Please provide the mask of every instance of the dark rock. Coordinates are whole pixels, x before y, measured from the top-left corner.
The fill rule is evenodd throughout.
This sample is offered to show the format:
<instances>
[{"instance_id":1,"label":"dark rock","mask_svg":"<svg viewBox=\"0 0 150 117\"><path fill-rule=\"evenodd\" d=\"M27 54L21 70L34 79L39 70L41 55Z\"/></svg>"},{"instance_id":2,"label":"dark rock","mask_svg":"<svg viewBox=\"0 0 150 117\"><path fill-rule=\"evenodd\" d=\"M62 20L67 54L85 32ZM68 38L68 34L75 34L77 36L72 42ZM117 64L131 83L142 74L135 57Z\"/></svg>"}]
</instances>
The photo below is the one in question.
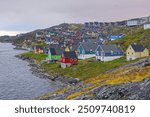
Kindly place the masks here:
<instances>
[{"instance_id":1,"label":"dark rock","mask_svg":"<svg viewBox=\"0 0 150 117\"><path fill-rule=\"evenodd\" d=\"M93 99L103 100L104 98L104 100L108 99L119 100L123 99L124 101L124 99L133 100L138 99L136 100L141 100L150 99L150 79L147 79L141 82L135 83L128 83L120 85L114 86L103 86L102 88L98 88L92 91L92 93L96 92L96 96L93 97ZM89 93L91 93L90 91ZM104 87L106 88L103 88Z\"/></svg>"},{"instance_id":2,"label":"dark rock","mask_svg":"<svg viewBox=\"0 0 150 117\"><path fill-rule=\"evenodd\" d=\"M68 78L68 82L71 84L75 85L80 82L80 79L76 78Z\"/></svg>"}]
</instances>

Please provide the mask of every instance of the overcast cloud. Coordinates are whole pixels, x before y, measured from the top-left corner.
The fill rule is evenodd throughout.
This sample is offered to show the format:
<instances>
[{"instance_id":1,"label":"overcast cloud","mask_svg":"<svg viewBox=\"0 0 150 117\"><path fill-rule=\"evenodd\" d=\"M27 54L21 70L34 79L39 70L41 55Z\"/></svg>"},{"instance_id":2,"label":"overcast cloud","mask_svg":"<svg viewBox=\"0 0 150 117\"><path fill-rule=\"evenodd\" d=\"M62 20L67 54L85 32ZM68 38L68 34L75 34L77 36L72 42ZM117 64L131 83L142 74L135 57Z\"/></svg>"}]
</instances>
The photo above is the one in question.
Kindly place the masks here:
<instances>
[{"instance_id":1,"label":"overcast cloud","mask_svg":"<svg viewBox=\"0 0 150 117\"><path fill-rule=\"evenodd\" d=\"M0 31L6 32L10 31L10 32L14 31L15 32L25 32L30 31L41 28L45 28L62 23L66 22L71 23L82 23L88 21L116 21L133 18L137 17L148 16L150 15L150 0L0 0Z\"/></svg>"}]
</instances>

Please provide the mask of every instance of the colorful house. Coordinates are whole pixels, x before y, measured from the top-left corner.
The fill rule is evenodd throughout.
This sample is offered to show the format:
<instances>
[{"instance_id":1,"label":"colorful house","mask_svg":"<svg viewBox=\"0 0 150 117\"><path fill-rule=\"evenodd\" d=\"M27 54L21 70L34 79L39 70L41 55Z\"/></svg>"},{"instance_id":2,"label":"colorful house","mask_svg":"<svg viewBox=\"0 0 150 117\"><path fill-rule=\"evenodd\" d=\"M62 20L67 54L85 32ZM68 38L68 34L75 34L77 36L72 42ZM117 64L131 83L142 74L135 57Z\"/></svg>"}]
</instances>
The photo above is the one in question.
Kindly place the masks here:
<instances>
[{"instance_id":1,"label":"colorful house","mask_svg":"<svg viewBox=\"0 0 150 117\"><path fill-rule=\"evenodd\" d=\"M71 67L69 66L74 65L78 63L78 59L76 53L73 51L69 51L71 52L63 52L61 56L61 68Z\"/></svg>"},{"instance_id":2,"label":"colorful house","mask_svg":"<svg viewBox=\"0 0 150 117\"><path fill-rule=\"evenodd\" d=\"M78 54L78 58L81 59L85 59L95 57L95 51L97 47L100 42L96 42L98 41L95 39L90 39L90 40L82 42L80 42L78 48L77 47Z\"/></svg>"},{"instance_id":3,"label":"colorful house","mask_svg":"<svg viewBox=\"0 0 150 117\"><path fill-rule=\"evenodd\" d=\"M53 60L60 61L61 57L62 52L63 54L64 48L61 48L60 46L52 44L53 45L49 45L49 46L45 48L45 54L48 54L48 57L45 59L49 60Z\"/></svg>"},{"instance_id":4,"label":"colorful house","mask_svg":"<svg viewBox=\"0 0 150 117\"><path fill-rule=\"evenodd\" d=\"M98 45L98 46L96 50L96 60L103 61L111 61L115 59L117 59L125 55L124 54L124 53L122 49L120 49L122 48L116 45Z\"/></svg>"},{"instance_id":5,"label":"colorful house","mask_svg":"<svg viewBox=\"0 0 150 117\"><path fill-rule=\"evenodd\" d=\"M58 42L53 40L54 39L50 37L46 37L45 39L45 43L48 44L60 44Z\"/></svg>"},{"instance_id":6,"label":"colorful house","mask_svg":"<svg viewBox=\"0 0 150 117\"><path fill-rule=\"evenodd\" d=\"M65 52L69 52L70 50L68 46L65 48Z\"/></svg>"},{"instance_id":7,"label":"colorful house","mask_svg":"<svg viewBox=\"0 0 150 117\"><path fill-rule=\"evenodd\" d=\"M126 53L126 57L127 61L134 60L138 58L145 57L149 56L149 50L142 45L138 44L134 43L136 44L132 44L127 48Z\"/></svg>"},{"instance_id":8,"label":"colorful house","mask_svg":"<svg viewBox=\"0 0 150 117\"><path fill-rule=\"evenodd\" d=\"M55 35L55 33L53 32L47 32L49 33L45 36L50 37Z\"/></svg>"},{"instance_id":9,"label":"colorful house","mask_svg":"<svg viewBox=\"0 0 150 117\"><path fill-rule=\"evenodd\" d=\"M50 48L48 52L48 55L47 60L51 61L52 60L59 61L61 57L59 54L57 54L54 48Z\"/></svg>"},{"instance_id":10,"label":"colorful house","mask_svg":"<svg viewBox=\"0 0 150 117\"><path fill-rule=\"evenodd\" d=\"M35 54L39 54L43 53L43 47L39 46L34 46L34 52Z\"/></svg>"},{"instance_id":11,"label":"colorful house","mask_svg":"<svg viewBox=\"0 0 150 117\"><path fill-rule=\"evenodd\" d=\"M54 42L52 38L48 37L45 38L45 43L48 44L53 44Z\"/></svg>"},{"instance_id":12,"label":"colorful house","mask_svg":"<svg viewBox=\"0 0 150 117\"><path fill-rule=\"evenodd\" d=\"M116 40L124 37L125 35L126 34L122 34L114 35L112 34L107 37L112 41L112 40Z\"/></svg>"}]
</instances>

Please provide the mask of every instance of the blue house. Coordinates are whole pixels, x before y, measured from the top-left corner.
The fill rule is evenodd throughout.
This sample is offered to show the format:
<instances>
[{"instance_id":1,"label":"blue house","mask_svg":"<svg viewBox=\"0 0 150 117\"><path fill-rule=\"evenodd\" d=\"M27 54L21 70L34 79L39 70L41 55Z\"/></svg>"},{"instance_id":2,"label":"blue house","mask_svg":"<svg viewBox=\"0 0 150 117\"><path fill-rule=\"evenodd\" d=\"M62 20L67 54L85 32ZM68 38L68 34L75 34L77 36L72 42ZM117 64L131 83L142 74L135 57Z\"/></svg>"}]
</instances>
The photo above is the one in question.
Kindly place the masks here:
<instances>
[{"instance_id":1,"label":"blue house","mask_svg":"<svg viewBox=\"0 0 150 117\"><path fill-rule=\"evenodd\" d=\"M53 44L54 42L52 38L48 37L45 38L45 43L48 44Z\"/></svg>"},{"instance_id":2,"label":"blue house","mask_svg":"<svg viewBox=\"0 0 150 117\"><path fill-rule=\"evenodd\" d=\"M107 37L111 40L116 40L124 37L126 35L124 34L114 35L112 34Z\"/></svg>"},{"instance_id":3,"label":"blue house","mask_svg":"<svg viewBox=\"0 0 150 117\"><path fill-rule=\"evenodd\" d=\"M124 53L120 46L114 45L98 45L98 47L96 49L96 60L103 61L111 61L115 59L117 59L125 55L124 54Z\"/></svg>"}]
</instances>

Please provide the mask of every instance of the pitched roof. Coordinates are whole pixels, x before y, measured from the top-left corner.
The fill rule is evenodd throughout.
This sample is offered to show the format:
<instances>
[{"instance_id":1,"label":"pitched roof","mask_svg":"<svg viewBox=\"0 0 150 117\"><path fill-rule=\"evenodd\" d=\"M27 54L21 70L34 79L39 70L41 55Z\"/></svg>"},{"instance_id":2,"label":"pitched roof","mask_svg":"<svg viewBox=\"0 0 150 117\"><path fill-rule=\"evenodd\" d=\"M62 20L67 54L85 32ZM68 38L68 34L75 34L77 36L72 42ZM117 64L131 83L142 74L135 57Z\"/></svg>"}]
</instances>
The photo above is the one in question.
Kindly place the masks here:
<instances>
[{"instance_id":1,"label":"pitched roof","mask_svg":"<svg viewBox=\"0 0 150 117\"><path fill-rule=\"evenodd\" d=\"M77 59L77 56L75 52L73 51L69 51L71 52L63 52L64 57L67 58Z\"/></svg>"},{"instance_id":2,"label":"pitched roof","mask_svg":"<svg viewBox=\"0 0 150 117\"><path fill-rule=\"evenodd\" d=\"M42 35L44 34L42 32L38 32L35 34Z\"/></svg>"},{"instance_id":3,"label":"pitched roof","mask_svg":"<svg viewBox=\"0 0 150 117\"><path fill-rule=\"evenodd\" d=\"M43 47L41 46L35 46L33 47L43 49Z\"/></svg>"},{"instance_id":4,"label":"pitched roof","mask_svg":"<svg viewBox=\"0 0 150 117\"><path fill-rule=\"evenodd\" d=\"M50 48L48 49L53 48L54 48L55 52L57 55L61 55L63 53L64 49L65 48L59 47L61 46L54 44L49 45L47 48Z\"/></svg>"},{"instance_id":5,"label":"pitched roof","mask_svg":"<svg viewBox=\"0 0 150 117\"><path fill-rule=\"evenodd\" d=\"M81 42L83 47L85 50L86 51L92 51L90 50L95 51L97 47L100 43L98 39L86 39L85 42Z\"/></svg>"},{"instance_id":6,"label":"pitched roof","mask_svg":"<svg viewBox=\"0 0 150 117\"><path fill-rule=\"evenodd\" d=\"M122 48L116 45L100 45L102 49L105 53L109 53L113 51L113 52L120 53L124 51L121 49Z\"/></svg>"},{"instance_id":7,"label":"pitched roof","mask_svg":"<svg viewBox=\"0 0 150 117\"><path fill-rule=\"evenodd\" d=\"M145 48L144 47L143 45L137 44L131 44L132 47L135 52L143 52Z\"/></svg>"},{"instance_id":8,"label":"pitched roof","mask_svg":"<svg viewBox=\"0 0 150 117\"><path fill-rule=\"evenodd\" d=\"M72 52L73 51L76 51L79 45L80 41L81 40L74 40L74 42L71 47Z\"/></svg>"},{"instance_id":9,"label":"pitched roof","mask_svg":"<svg viewBox=\"0 0 150 117\"><path fill-rule=\"evenodd\" d=\"M51 55L57 55L55 49L54 48L50 48Z\"/></svg>"}]
</instances>

